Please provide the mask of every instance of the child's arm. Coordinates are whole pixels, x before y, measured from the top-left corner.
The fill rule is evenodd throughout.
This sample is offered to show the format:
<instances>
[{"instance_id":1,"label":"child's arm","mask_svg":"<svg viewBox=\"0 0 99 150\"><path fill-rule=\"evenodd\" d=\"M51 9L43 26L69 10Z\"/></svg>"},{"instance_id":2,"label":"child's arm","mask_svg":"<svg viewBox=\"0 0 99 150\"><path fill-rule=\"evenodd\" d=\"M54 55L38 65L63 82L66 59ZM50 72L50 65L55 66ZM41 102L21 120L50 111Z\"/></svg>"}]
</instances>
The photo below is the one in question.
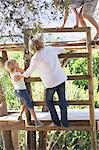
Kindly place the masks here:
<instances>
[{"instance_id":1,"label":"child's arm","mask_svg":"<svg viewBox=\"0 0 99 150\"><path fill-rule=\"evenodd\" d=\"M14 77L14 80L17 81L21 80L21 79L25 77L22 75L18 75Z\"/></svg>"},{"instance_id":2,"label":"child's arm","mask_svg":"<svg viewBox=\"0 0 99 150\"><path fill-rule=\"evenodd\" d=\"M75 28L79 26L79 15L76 9L77 8L72 8L73 11L76 17L76 23L74 27Z\"/></svg>"},{"instance_id":3,"label":"child's arm","mask_svg":"<svg viewBox=\"0 0 99 150\"><path fill-rule=\"evenodd\" d=\"M20 68L18 68L15 70L21 73L24 73L25 72L24 69Z\"/></svg>"}]
</instances>

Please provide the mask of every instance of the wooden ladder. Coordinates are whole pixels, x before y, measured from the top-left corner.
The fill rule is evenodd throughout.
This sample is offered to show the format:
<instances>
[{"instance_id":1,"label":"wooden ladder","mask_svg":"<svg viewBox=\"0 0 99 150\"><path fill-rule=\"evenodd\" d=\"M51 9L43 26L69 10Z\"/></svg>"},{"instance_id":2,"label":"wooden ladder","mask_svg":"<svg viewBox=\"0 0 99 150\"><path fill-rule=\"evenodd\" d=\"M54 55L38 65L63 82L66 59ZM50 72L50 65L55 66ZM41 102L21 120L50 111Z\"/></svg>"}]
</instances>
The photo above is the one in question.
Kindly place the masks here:
<instances>
[{"instance_id":1,"label":"wooden ladder","mask_svg":"<svg viewBox=\"0 0 99 150\"><path fill-rule=\"evenodd\" d=\"M88 63L87 62L88 74L86 75L80 75L72 76L68 76L68 80L88 80L88 88L89 96L88 100L84 101L86 100L67 101L69 105L88 105L89 107L90 124L89 128L88 126L82 126L76 127L78 126L70 127L66 130L79 130L90 131L91 135L91 150L97 150L96 130L95 118L94 113L94 102L93 85L93 75L92 58L92 54L91 37L91 31L89 27L84 28L80 27L75 29L69 28L64 28L61 30L56 30L56 28L43 28L42 31L44 33L59 33L66 32L64 33L71 32L85 32L86 34L86 43L85 41L84 45L82 44L79 46L84 46L85 49L86 47L87 52L80 53L76 53L62 54L58 57L63 58L86 58ZM26 31L25 29L24 35L25 53L28 53L28 43L29 35L32 29L27 29ZM30 89L30 82L39 82L42 80L38 77L33 77L28 79L27 78L27 83ZM45 139L45 143L46 142L46 138L47 130L51 130L48 128L46 128L44 132L44 128L41 128L42 133L42 139ZM40 101L38 102L34 102L35 107L36 106L40 106L45 104L45 102ZM75 42L74 45L71 41L72 44L71 45L67 43L66 42L65 46L67 49L69 46L73 47L75 46ZM37 130L30 127L30 128L26 129L29 131ZM53 46L57 46L58 47L57 43L54 43ZM43 147L43 149L46 149L46 144ZM59 47L63 46L61 42ZM29 65L29 62L27 62L27 65ZM57 127L56 129L54 128L53 130L57 130ZM60 128L60 130L65 130L61 128ZM46 134L43 134L45 132L46 130ZM44 140L42 140L43 142L44 144ZM58 104L58 102L55 103Z\"/></svg>"}]
</instances>

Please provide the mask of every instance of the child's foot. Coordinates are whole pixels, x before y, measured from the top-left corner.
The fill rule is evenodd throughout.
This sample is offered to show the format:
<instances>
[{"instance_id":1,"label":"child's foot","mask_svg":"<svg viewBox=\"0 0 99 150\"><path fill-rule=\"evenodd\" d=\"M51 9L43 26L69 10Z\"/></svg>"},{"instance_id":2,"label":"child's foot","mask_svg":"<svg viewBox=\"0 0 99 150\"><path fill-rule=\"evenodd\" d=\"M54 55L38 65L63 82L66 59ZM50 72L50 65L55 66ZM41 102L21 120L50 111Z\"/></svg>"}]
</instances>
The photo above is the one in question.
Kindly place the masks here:
<instances>
[{"instance_id":1,"label":"child's foot","mask_svg":"<svg viewBox=\"0 0 99 150\"><path fill-rule=\"evenodd\" d=\"M22 121L20 120L22 120L22 116L19 115L18 118L18 120Z\"/></svg>"},{"instance_id":2,"label":"child's foot","mask_svg":"<svg viewBox=\"0 0 99 150\"><path fill-rule=\"evenodd\" d=\"M94 40L99 40L99 31L98 31L94 38Z\"/></svg>"},{"instance_id":3,"label":"child's foot","mask_svg":"<svg viewBox=\"0 0 99 150\"><path fill-rule=\"evenodd\" d=\"M45 125L41 122L42 121L37 120L35 122L35 127L41 127Z\"/></svg>"},{"instance_id":4,"label":"child's foot","mask_svg":"<svg viewBox=\"0 0 99 150\"><path fill-rule=\"evenodd\" d=\"M35 125L31 122L29 122L25 120L25 126L28 127L35 127Z\"/></svg>"}]
</instances>

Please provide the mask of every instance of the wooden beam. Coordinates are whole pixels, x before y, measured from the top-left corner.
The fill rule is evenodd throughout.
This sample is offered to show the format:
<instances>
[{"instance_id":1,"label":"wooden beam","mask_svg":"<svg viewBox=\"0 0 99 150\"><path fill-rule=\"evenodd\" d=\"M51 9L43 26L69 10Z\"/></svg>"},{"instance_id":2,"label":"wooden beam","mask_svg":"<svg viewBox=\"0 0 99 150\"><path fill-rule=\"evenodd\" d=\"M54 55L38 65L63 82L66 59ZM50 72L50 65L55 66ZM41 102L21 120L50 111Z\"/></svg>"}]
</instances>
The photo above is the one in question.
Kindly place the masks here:
<instances>
[{"instance_id":1,"label":"wooden beam","mask_svg":"<svg viewBox=\"0 0 99 150\"><path fill-rule=\"evenodd\" d=\"M91 103L87 100L68 100L67 103L69 105L89 105ZM41 106L45 105L45 102L43 101L34 101L33 104L35 106ZM56 105L59 105L59 101L54 101L55 106Z\"/></svg>"},{"instance_id":2,"label":"wooden beam","mask_svg":"<svg viewBox=\"0 0 99 150\"><path fill-rule=\"evenodd\" d=\"M50 45L56 47L61 47L68 48L68 50L75 50L73 51L81 50L79 51L84 50L86 49L86 42L74 41L69 42L67 41L61 42L63 41L59 42L48 42L45 44ZM0 51L24 51L24 43L16 44L17 43L13 44L0 44ZM91 41L91 45L93 46L93 49L97 49L99 45L99 41Z\"/></svg>"},{"instance_id":3,"label":"wooden beam","mask_svg":"<svg viewBox=\"0 0 99 150\"><path fill-rule=\"evenodd\" d=\"M3 130L1 130L3 141L3 148L6 150L10 149L14 150L14 148L11 135L11 131L10 130L6 131L5 130L6 126ZM3 116L8 115L7 108L6 100L4 95L3 92L2 86L0 82L0 116Z\"/></svg>"},{"instance_id":4,"label":"wooden beam","mask_svg":"<svg viewBox=\"0 0 99 150\"><path fill-rule=\"evenodd\" d=\"M56 131L54 130L59 131L65 130L63 131L68 131L72 130L72 131L76 130L79 131L77 130L82 131L91 131L92 129L92 127L90 126L69 126L68 128L62 127L47 127L49 126L40 127L36 128L36 127L29 126L25 128L25 130L30 131L36 131L34 130L39 131L54 131L52 130Z\"/></svg>"},{"instance_id":5,"label":"wooden beam","mask_svg":"<svg viewBox=\"0 0 99 150\"><path fill-rule=\"evenodd\" d=\"M68 47L66 48L71 47L82 47L83 46L86 50L86 42L75 41L67 42L69 41L64 42L66 41L62 42L63 41L59 42L47 42L50 44L47 44L55 47Z\"/></svg>"},{"instance_id":6,"label":"wooden beam","mask_svg":"<svg viewBox=\"0 0 99 150\"><path fill-rule=\"evenodd\" d=\"M69 80L88 80L90 77L87 75L77 75L73 76L68 76L67 82ZM25 78L26 82L41 82L41 81L40 77L31 77L26 79Z\"/></svg>"},{"instance_id":7,"label":"wooden beam","mask_svg":"<svg viewBox=\"0 0 99 150\"><path fill-rule=\"evenodd\" d=\"M21 44L0 44L0 51L23 51L24 50L24 46L23 43Z\"/></svg>"},{"instance_id":8,"label":"wooden beam","mask_svg":"<svg viewBox=\"0 0 99 150\"><path fill-rule=\"evenodd\" d=\"M71 53L69 54L61 54L60 53L59 58L79 58L88 57L88 53Z\"/></svg>"},{"instance_id":9,"label":"wooden beam","mask_svg":"<svg viewBox=\"0 0 99 150\"><path fill-rule=\"evenodd\" d=\"M97 150L97 144L96 131L95 116L94 108L95 110L94 101L94 94L93 79L93 72L92 57L92 53L91 38L91 32L90 28L88 29L86 35L87 33L87 43L88 57L88 74L90 77L88 81L88 86L89 98L90 102L89 109L90 121L90 125L93 127L91 131L91 149L93 150Z\"/></svg>"},{"instance_id":10,"label":"wooden beam","mask_svg":"<svg viewBox=\"0 0 99 150\"><path fill-rule=\"evenodd\" d=\"M86 32L87 31L89 27L80 27L76 28L75 29L73 28L63 28L60 30L55 29L57 28L43 28L42 27L41 32L46 33L52 33L52 32L56 33L57 31L57 33L66 32ZM33 29L34 28L32 28L28 28L26 29L29 34Z\"/></svg>"}]
</instances>

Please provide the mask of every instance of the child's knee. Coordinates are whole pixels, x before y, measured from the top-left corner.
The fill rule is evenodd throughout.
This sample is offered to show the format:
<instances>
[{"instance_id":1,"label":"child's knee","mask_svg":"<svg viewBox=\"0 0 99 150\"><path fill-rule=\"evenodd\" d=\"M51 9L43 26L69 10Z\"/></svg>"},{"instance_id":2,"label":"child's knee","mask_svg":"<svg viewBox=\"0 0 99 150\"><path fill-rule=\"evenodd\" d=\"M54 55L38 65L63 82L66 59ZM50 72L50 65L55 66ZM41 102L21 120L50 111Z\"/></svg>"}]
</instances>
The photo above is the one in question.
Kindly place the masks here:
<instances>
[{"instance_id":1,"label":"child's knee","mask_svg":"<svg viewBox=\"0 0 99 150\"><path fill-rule=\"evenodd\" d=\"M82 12L82 17L84 18L86 18L90 15L88 13L84 12Z\"/></svg>"}]
</instances>

